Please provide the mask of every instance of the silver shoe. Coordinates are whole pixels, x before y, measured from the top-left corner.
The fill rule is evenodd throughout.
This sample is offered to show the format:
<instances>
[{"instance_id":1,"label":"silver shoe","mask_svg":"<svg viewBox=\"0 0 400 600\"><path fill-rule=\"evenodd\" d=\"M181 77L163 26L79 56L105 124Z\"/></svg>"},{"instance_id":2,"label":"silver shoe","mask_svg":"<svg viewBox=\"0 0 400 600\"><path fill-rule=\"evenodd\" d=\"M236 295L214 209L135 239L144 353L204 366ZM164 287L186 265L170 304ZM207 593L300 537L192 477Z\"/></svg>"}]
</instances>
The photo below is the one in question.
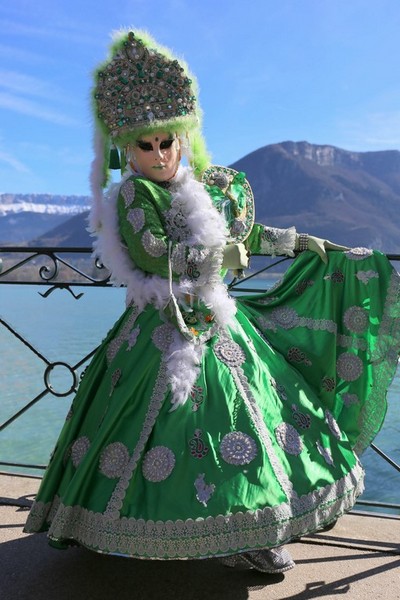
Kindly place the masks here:
<instances>
[{"instance_id":1,"label":"silver shoe","mask_svg":"<svg viewBox=\"0 0 400 600\"><path fill-rule=\"evenodd\" d=\"M294 568L295 564L286 548L282 547L277 547L277 548L257 550L229 556L219 558L221 563L228 567L249 567L264 573L275 574L282 573Z\"/></svg>"}]
</instances>

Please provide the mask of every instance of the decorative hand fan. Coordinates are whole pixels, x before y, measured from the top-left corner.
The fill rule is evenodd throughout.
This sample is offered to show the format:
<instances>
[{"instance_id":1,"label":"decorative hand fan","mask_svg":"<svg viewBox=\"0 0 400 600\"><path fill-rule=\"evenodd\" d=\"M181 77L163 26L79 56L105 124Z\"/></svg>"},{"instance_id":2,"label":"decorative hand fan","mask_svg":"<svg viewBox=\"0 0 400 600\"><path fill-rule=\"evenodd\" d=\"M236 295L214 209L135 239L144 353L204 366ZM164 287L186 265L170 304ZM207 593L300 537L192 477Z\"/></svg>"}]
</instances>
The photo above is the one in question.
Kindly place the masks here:
<instances>
[{"instance_id":1,"label":"decorative hand fan","mask_svg":"<svg viewBox=\"0 0 400 600\"><path fill-rule=\"evenodd\" d=\"M211 165L202 175L202 181L211 197L213 202L216 207L225 217L230 233L229 243L239 243L244 241L250 233L254 222L254 197L249 183L246 178L245 173L236 171L227 167Z\"/></svg>"}]
</instances>

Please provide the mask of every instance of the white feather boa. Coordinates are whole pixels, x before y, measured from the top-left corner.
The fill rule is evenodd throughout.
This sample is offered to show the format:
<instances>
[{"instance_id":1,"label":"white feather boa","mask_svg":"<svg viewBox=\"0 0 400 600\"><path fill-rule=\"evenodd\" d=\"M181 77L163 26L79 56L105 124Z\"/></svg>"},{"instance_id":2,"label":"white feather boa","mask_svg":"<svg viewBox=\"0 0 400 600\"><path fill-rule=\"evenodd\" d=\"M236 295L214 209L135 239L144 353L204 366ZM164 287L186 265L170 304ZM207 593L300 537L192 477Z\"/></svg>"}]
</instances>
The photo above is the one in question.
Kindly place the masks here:
<instances>
[{"instance_id":1,"label":"white feather boa","mask_svg":"<svg viewBox=\"0 0 400 600\"><path fill-rule=\"evenodd\" d=\"M220 275L224 247L227 240L226 222L213 205L211 199L200 182L195 180L189 168L181 166L171 184L170 190L173 202L178 202L184 212L191 235L186 242L189 246L203 246L213 251L213 258L205 275L200 279L207 284L199 285L182 277L180 282L173 282L173 293L178 300L188 293L195 294L214 313L216 324L221 327L233 326L236 307L233 299L229 295ZM117 202L121 185L133 172L128 172L121 183L112 185L101 202L97 197L89 218L89 230L96 238L94 245L94 255L111 271L111 280L116 286L127 286L126 305L134 301L140 312L148 303L160 310L166 306L170 297L170 286L168 280L158 275L147 274L137 267L120 238L118 221ZM185 402L199 374L199 367L205 345L186 340L177 329L170 347L165 356L172 394L173 409Z\"/></svg>"}]
</instances>

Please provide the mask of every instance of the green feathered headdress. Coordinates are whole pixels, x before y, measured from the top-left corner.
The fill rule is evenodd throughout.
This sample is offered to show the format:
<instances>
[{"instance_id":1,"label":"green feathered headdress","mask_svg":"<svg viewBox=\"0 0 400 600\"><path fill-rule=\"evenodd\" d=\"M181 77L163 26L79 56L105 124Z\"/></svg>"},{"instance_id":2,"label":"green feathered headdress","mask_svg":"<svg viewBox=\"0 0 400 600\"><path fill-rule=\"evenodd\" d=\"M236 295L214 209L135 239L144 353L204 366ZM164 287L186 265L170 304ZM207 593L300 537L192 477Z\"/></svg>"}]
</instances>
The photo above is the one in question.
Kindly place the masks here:
<instances>
[{"instance_id":1,"label":"green feathered headdress","mask_svg":"<svg viewBox=\"0 0 400 600\"><path fill-rule=\"evenodd\" d=\"M98 130L97 136L101 136L104 150L103 157L103 185L107 184L109 167L119 168L119 150L124 168L124 150L128 144L132 145L142 136L161 129L187 139L190 163L198 177L208 166L210 161L201 132L201 111L198 101L198 88L196 80L183 60L176 58L168 49L157 44L151 36L142 31L122 30L115 35L108 59L96 69L94 79L93 97L94 111Z\"/></svg>"}]
</instances>

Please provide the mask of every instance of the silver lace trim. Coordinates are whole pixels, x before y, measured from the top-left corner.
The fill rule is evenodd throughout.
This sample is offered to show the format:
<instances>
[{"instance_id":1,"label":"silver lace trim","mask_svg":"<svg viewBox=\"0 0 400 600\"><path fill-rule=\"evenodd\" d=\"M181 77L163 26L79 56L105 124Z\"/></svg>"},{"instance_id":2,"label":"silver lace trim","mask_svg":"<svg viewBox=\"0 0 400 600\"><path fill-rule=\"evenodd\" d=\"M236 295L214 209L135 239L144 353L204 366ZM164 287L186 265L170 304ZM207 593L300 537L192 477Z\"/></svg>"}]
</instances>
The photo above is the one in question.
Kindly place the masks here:
<instances>
[{"instance_id":1,"label":"silver lace trim","mask_svg":"<svg viewBox=\"0 0 400 600\"><path fill-rule=\"evenodd\" d=\"M164 360L162 360L153 391L152 395L137 444L127 465L119 481L116 486L108 504L104 514L108 517L114 519L118 519L129 484L131 478L151 433L155 422L161 408L168 386L168 381L166 367Z\"/></svg>"},{"instance_id":2,"label":"silver lace trim","mask_svg":"<svg viewBox=\"0 0 400 600\"><path fill-rule=\"evenodd\" d=\"M296 229L293 227L286 229L277 228L264 226L260 236L260 251L262 254L275 255L285 255L293 256L294 252L296 237Z\"/></svg>"},{"instance_id":3,"label":"silver lace trim","mask_svg":"<svg viewBox=\"0 0 400 600\"><path fill-rule=\"evenodd\" d=\"M352 507L357 497L363 490L363 471L358 462L352 471L339 480L295 501L295 505L286 503L273 507L261 508L255 511L240 511L232 514L182 520L154 521L129 517L111 519L106 515L94 512L79 506L66 506L57 502L57 510L52 510L53 503L34 502L25 527L26 532L38 531L43 523L48 522L51 514L55 513L48 535L54 539L72 538L84 545L102 552L111 552L133 557L154 558L172 558L203 557L262 547L278 546L292 538L304 535L333 520ZM304 508L299 512L301 503Z\"/></svg>"},{"instance_id":4,"label":"silver lace trim","mask_svg":"<svg viewBox=\"0 0 400 600\"><path fill-rule=\"evenodd\" d=\"M131 311L131 313L125 323L120 332L116 337L112 339L107 348L106 354L108 366L112 362L120 349L123 343L129 339L131 335L131 331L134 324L136 320L138 315L138 311L137 307L133 304Z\"/></svg>"},{"instance_id":5,"label":"silver lace trim","mask_svg":"<svg viewBox=\"0 0 400 600\"><path fill-rule=\"evenodd\" d=\"M305 327L311 330L325 330L330 332L336 334L337 330L337 325L333 320L325 319L315 319L299 316L295 309L287 307L278 307L272 310L269 319L265 317L259 317L258 322L262 328L277 331L278 326L284 329L291 329L295 327Z\"/></svg>"},{"instance_id":6,"label":"silver lace trim","mask_svg":"<svg viewBox=\"0 0 400 600\"><path fill-rule=\"evenodd\" d=\"M180 202L175 198L174 198L168 211L165 211L164 215L166 222L166 229L170 238L176 242L181 242L189 239L193 232L188 228L187 218L184 213L184 208Z\"/></svg>"},{"instance_id":7,"label":"silver lace trim","mask_svg":"<svg viewBox=\"0 0 400 600\"><path fill-rule=\"evenodd\" d=\"M393 374L398 363L398 350L400 343L400 275L393 269L387 292L383 314L376 343L372 353L371 360L373 365L374 387L373 391L364 402L359 419L359 424L361 432L354 449L357 454L361 454L370 444L376 433L376 428L381 424L386 412L386 400L387 384Z\"/></svg>"},{"instance_id":8,"label":"silver lace trim","mask_svg":"<svg viewBox=\"0 0 400 600\"><path fill-rule=\"evenodd\" d=\"M186 254L187 246L182 243L177 243L174 247L172 251L171 258L172 270L176 273L180 275L184 273L186 269Z\"/></svg>"}]
</instances>

